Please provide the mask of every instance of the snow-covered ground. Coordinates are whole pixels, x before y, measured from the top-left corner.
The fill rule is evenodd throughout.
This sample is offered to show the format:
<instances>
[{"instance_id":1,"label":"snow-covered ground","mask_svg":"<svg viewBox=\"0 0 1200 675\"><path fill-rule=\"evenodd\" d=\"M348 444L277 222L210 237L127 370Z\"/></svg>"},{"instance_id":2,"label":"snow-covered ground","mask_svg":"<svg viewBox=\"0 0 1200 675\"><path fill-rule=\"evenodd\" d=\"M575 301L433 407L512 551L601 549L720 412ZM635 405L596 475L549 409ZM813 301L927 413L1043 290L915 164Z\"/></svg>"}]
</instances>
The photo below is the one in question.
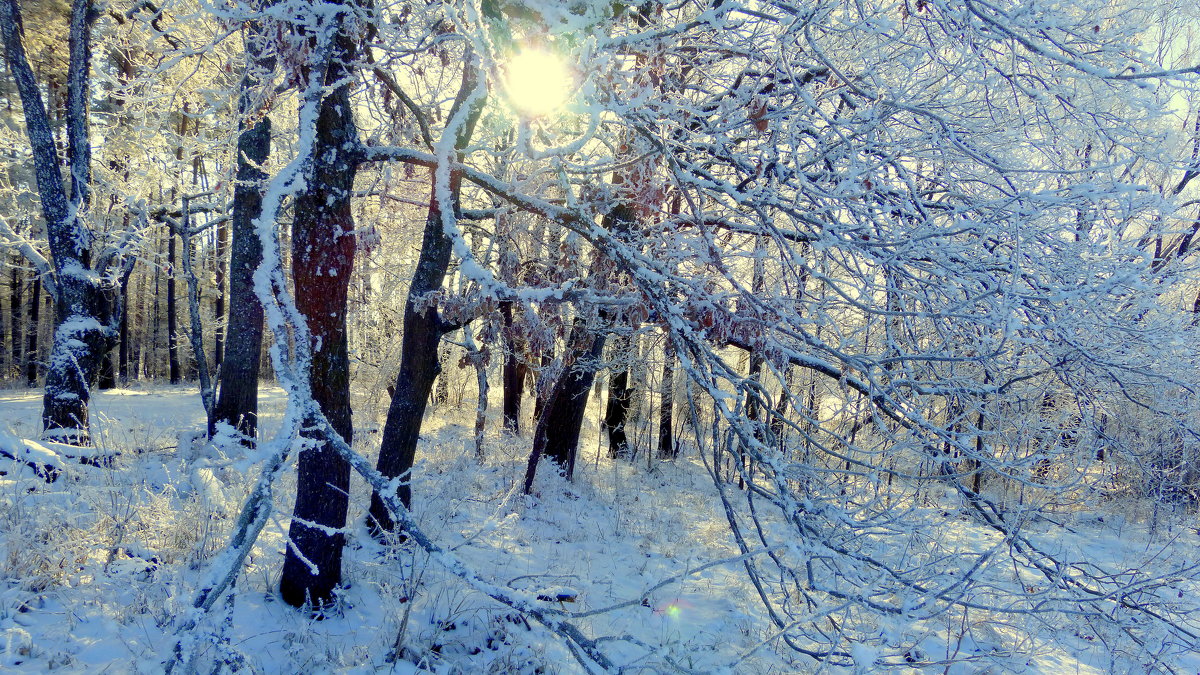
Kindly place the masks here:
<instances>
[{"instance_id":1,"label":"snow-covered ground","mask_svg":"<svg viewBox=\"0 0 1200 675\"><path fill-rule=\"evenodd\" d=\"M619 606L575 621L615 659L631 672L671 672L675 666L698 672L775 673L812 672L819 664L783 649L739 562L711 563L738 556L714 488L700 459L686 456L673 463L632 465L598 454L594 427L586 430L575 484L542 471L534 498L520 494L528 440L489 433L485 464L474 462L468 410L440 409L427 420L414 479L415 514L425 531L495 585L536 592L550 606L585 612ZM112 467L72 466L52 485L18 470L0 478L0 672L160 672L175 643L172 629L187 610L214 556L221 550L257 468L255 456L226 456L192 440L203 424L202 408L194 387L159 387L97 393L92 407L97 445L118 454ZM410 544L381 546L368 537L363 522L367 488L355 479L344 573L347 581L339 616L313 622L277 599L276 589L293 493L290 474L278 491L275 518L267 527L235 588L193 637L202 666L223 660L227 671L282 673L357 672L573 673L583 668L549 632L464 585ZM1146 668L1087 625L1046 625L1040 618L1018 621L960 612L925 622L879 621L883 644L914 644L911 673L1030 672L1071 673L1143 672ZM1150 535L1144 523L1115 514L1071 514L1070 539L1054 542L1116 567L1165 542L1197 552L1195 522L1177 518ZM0 437L37 438L41 392L30 390L0 391ZM963 518L950 542L941 527L936 547L983 547L990 535ZM378 421L359 417L355 444L368 455L378 442ZM283 407L283 392L267 388L263 395L263 427L269 432ZM863 644L850 650L860 672L889 670L873 662L879 648ZM1180 672L1200 672L1200 656L1180 656ZM933 507L928 517L944 519L945 511ZM1196 593L1195 586L1180 585L1179 593Z\"/></svg>"}]
</instances>

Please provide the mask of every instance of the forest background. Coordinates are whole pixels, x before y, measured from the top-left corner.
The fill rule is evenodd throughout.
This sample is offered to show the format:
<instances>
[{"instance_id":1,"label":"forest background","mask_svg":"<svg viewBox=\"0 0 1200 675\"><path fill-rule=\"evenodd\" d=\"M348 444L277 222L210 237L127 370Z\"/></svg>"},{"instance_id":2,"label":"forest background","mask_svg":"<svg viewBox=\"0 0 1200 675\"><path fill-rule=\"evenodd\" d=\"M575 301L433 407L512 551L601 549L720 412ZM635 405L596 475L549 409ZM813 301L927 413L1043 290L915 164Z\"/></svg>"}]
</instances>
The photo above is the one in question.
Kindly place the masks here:
<instances>
[{"instance_id":1,"label":"forest background","mask_svg":"<svg viewBox=\"0 0 1200 675\"><path fill-rule=\"evenodd\" d=\"M5 435L0 437L5 658L10 666L228 671L371 667L407 672L722 671L1063 669L1194 671L1200 637L1196 510L1200 495L1197 215L1200 136L1195 10L1190 2L871 1L765 2L262 2L0 0L5 73L0 79L0 318ZM95 621L59 634L48 617L64 614Z\"/></svg>"}]
</instances>

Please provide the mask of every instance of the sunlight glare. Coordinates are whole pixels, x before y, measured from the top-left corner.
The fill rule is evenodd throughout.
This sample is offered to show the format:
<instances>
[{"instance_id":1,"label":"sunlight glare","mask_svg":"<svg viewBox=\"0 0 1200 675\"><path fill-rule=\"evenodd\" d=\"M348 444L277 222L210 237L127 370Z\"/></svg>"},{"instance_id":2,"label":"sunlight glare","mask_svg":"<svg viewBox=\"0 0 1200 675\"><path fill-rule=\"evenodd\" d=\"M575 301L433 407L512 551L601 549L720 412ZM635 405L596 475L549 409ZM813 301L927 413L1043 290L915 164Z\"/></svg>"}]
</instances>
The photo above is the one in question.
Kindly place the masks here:
<instances>
[{"instance_id":1,"label":"sunlight glare","mask_svg":"<svg viewBox=\"0 0 1200 675\"><path fill-rule=\"evenodd\" d=\"M513 106L521 113L531 116L545 115L563 106L570 97L572 86L572 78L566 65L558 55L538 49L519 52L507 63L506 89Z\"/></svg>"}]
</instances>

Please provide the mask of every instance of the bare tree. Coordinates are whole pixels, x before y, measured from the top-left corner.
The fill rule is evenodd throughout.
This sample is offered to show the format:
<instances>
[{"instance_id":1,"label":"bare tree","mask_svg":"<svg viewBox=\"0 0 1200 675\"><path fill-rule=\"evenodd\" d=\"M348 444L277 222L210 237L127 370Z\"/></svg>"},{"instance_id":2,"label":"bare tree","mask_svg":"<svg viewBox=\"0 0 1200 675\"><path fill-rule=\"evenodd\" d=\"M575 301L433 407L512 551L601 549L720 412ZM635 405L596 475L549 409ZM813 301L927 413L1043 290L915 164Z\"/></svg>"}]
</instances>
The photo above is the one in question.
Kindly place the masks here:
<instances>
[{"instance_id":1,"label":"bare tree","mask_svg":"<svg viewBox=\"0 0 1200 675\"><path fill-rule=\"evenodd\" d=\"M408 478L413 465L421 426L434 381L440 370L438 348L443 336L459 326L444 319L436 306L429 303L430 295L441 288L450 261L453 241L446 234L443 221L446 211L455 212L460 209L459 198L462 178L460 172L452 171L449 177L449 201L432 188L420 251L405 305L403 333L401 337L401 363L383 432L377 470L389 478L400 478L398 493L401 503L411 506L411 491ZM449 115L442 142L451 142L454 153L461 153L470 141L485 101L477 55L466 49L461 82ZM373 494L370 515L372 527L380 531L393 532L394 523L380 494Z\"/></svg>"},{"instance_id":2,"label":"bare tree","mask_svg":"<svg viewBox=\"0 0 1200 675\"><path fill-rule=\"evenodd\" d=\"M289 545L279 586L285 601L297 607L309 604L317 611L331 604L341 577L341 561L349 493L350 466L334 446L335 442L352 443L353 429L350 402L350 376L346 316L349 284L354 268L356 238L351 206L360 143L350 98L355 59L359 51L359 38L351 29L351 22L338 18L327 58L305 73L306 79L318 80L333 90L322 97L317 115L309 173L304 190L296 197L291 244L296 306L306 323L311 342L307 367L315 409L307 423L315 428L303 434L310 444L298 454L296 500L288 535ZM317 423L316 413L324 417L337 440ZM358 4L348 1L337 8L344 14L351 13ZM310 35L310 43L317 49L320 36Z\"/></svg>"},{"instance_id":3,"label":"bare tree","mask_svg":"<svg viewBox=\"0 0 1200 675\"><path fill-rule=\"evenodd\" d=\"M250 20L247 25L245 44L247 57L246 70L239 85L238 100L239 132L238 136L229 264L229 307L226 342L220 363L219 390L213 417L214 421L232 426L253 443L257 430L259 369L263 338L263 308L254 290L253 276L262 259L261 243L253 223L262 210L262 183L267 177L261 166L269 159L271 143L271 119L262 108L263 83L275 66L275 56L269 51L260 20Z\"/></svg>"},{"instance_id":4,"label":"bare tree","mask_svg":"<svg viewBox=\"0 0 1200 675\"><path fill-rule=\"evenodd\" d=\"M50 248L54 279L43 279L54 299L56 312L54 345L47 361L43 422L46 437L77 445L89 443L88 422L89 390L115 331L109 324L107 293L110 283L92 267L90 247L94 235L87 221L91 187L91 147L89 139L89 75L91 51L91 28L96 13L90 0L75 0L71 6L66 123L68 141L67 164L69 187L64 186L51 125L41 93L24 51L21 10L16 0L0 1L0 28L8 66L16 80L24 113L26 134L32 147L39 196Z\"/></svg>"}]
</instances>

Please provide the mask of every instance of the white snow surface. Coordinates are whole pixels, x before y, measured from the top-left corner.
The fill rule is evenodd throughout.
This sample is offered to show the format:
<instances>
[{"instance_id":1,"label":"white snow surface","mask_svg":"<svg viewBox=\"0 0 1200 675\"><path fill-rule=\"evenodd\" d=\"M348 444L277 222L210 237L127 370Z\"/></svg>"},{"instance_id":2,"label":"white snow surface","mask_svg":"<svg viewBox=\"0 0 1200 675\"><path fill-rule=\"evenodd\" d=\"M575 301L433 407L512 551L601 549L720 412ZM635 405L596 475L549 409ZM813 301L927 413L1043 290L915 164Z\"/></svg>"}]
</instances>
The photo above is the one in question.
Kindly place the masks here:
<instances>
[{"instance_id":1,"label":"white snow surface","mask_svg":"<svg viewBox=\"0 0 1200 675\"><path fill-rule=\"evenodd\" d=\"M486 462L479 466L467 452L473 406L436 408L427 417L414 474L415 515L425 531L495 585L542 596L547 607L583 613L625 603L620 608L573 620L590 638L634 636L599 642L615 663L634 673L672 672L674 665L696 672L795 673L818 671L821 665L781 646L739 562L699 567L738 555L708 475L698 459L686 456L673 463L631 465L599 451L595 426L585 427L575 483L541 471L533 498L519 493L530 441L493 431L500 426L490 419ZM174 645L172 633L230 532L238 508L257 471L257 455L196 442L204 419L199 394L190 386L97 392L92 400L93 432L99 446L117 453L112 468L64 464L64 476L49 484L28 472L9 471L0 481L0 672L160 672ZM353 483L340 616L314 621L278 600L276 590L293 490L290 470L276 496L276 511L235 586L191 637L201 672L576 673L585 671L551 633L466 586L410 544L379 545L362 526L368 492L360 480ZM1145 666L1119 656L1089 627L959 613L933 621L879 619L880 642L847 645L857 672L966 673L1144 673ZM1195 517L1181 514L1152 534L1138 519L1091 514L1070 524L1077 540L1057 542L1114 567L1166 539L1198 549ZM0 430L10 448L14 438L36 438L40 423L41 391L0 390ZM378 445L379 421L360 415L356 419L355 447L370 455ZM270 433L285 405L283 391L267 388L261 395L262 426ZM875 660L896 645L912 645L913 666L901 670L880 666ZM990 536L963 518L953 536L982 545ZM1183 658L1180 672L1200 672L1200 657ZM646 595L647 590L675 576L681 578Z\"/></svg>"}]
</instances>

